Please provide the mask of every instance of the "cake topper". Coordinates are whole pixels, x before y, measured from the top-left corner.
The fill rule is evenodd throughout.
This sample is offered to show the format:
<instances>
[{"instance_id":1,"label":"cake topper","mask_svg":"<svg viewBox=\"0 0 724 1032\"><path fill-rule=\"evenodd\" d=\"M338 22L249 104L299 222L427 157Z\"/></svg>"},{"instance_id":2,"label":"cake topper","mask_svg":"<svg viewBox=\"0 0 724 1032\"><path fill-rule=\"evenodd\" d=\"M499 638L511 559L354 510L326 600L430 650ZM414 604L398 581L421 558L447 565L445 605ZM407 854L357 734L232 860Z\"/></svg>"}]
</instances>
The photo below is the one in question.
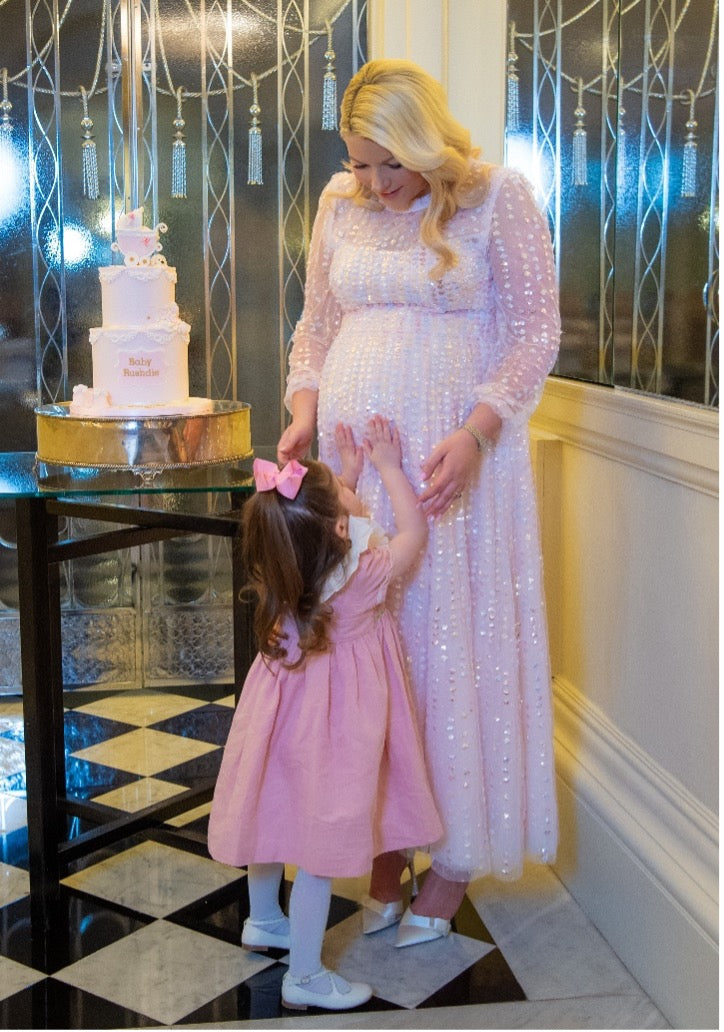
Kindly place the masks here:
<instances>
[{"instance_id":1,"label":"cake topper","mask_svg":"<svg viewBox=\"0 0 724 1032\"><path fill-rule=\"evenodd\" d=\"M154 229L143 225L143 208L141 207L118 216L116 227L116 240L111 245L112 251L123 253L125 266L150 265L166 265L166 258L159 253L162 249L162 245L159 241L159 234L167 231L167 224L160 222Z\"/></svg>"}]
</instances>

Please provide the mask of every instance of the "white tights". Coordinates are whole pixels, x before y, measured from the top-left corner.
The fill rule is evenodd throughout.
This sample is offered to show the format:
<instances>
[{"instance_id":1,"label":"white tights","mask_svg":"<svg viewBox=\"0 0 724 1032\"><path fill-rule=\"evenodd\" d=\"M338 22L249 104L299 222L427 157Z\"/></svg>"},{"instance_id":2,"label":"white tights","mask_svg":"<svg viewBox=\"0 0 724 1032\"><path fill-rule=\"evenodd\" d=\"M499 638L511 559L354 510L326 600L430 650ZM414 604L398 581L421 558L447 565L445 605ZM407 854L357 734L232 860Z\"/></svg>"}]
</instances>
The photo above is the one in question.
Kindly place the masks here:
<instances>
[{"instance_id":1,"label":"white tights","mask_svg":"<svg viewBox=\"0 0 724 1032\"><path fill-rule=\"evenodd\" d=\"M315 876L299 868L295 878L291 894L289 912L291 949L289 968L291 976L298 978L317 973L321 967L321 950L328 916L331 897L331 878ZM285 866L280 863L248 864L248 879L251 919L255 921L272 921L284 918L279 904L279 889Z\"/></svg>"}]
</instances>

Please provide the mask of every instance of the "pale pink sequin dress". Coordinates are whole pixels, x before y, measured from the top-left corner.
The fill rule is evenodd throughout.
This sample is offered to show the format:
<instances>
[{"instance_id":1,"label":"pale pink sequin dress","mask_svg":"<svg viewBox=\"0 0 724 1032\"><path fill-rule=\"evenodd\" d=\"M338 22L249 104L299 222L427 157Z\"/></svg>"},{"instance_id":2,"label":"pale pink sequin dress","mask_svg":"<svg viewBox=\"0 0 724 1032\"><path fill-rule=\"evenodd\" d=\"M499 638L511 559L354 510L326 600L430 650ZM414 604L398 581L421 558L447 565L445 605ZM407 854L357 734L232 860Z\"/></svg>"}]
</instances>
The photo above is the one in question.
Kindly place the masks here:
<instances>
[{"instance_id":1,"label":"pale pink sequin dress","mask_svg":"<svg viewBox=\"0 0 724 1032\"><path fill-rule=\"evenodd\" d=\"M446 227L446 238L458 256L457 266L437 282L428 277L437 257L419 241L419 226L428 198L419 198L406 213L367 210L336 194L350 192L351 174L337 173L321 197L309 258L305 309L294 335L286 399L302 387L319 388L318 424L321 459L335 465L334 426L347 421L361 441L368 417L378 411L395 422L402 436L404 469L421 490L420 464L436 443L462 425L477 401L487 402L504 420L497 447L483 456L478 477L447 515L433 522L424 564L394 599L423 731L427 761L446 835L432 852L434 869L456 881L488 872L505 879L519 876L525 857L550 863L556 852L557 832L549 667L535 492L530 461L527 424L557 355L560 330L557 284L548 228L523 177L509 169L493 168L486 200L479 207L459 210ZM367 462L357 490L378 522L390 532L393 515L376 473Z\"/></svg>"}]
</instances>

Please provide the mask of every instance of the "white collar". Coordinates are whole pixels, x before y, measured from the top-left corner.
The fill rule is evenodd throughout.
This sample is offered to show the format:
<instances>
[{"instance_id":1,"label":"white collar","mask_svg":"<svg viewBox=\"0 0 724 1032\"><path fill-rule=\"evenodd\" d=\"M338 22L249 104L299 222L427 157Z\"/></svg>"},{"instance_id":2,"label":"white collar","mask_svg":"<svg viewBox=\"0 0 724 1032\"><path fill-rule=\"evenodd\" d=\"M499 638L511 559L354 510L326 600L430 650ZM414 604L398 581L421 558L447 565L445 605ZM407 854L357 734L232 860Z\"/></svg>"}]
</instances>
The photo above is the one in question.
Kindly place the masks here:
<instances>
[{"instance_id":1,"label":"white collar","mask_svg":"<svg viewBox=\"0 0 724 1032\"><path fill-rule=\"evenodd\" d=\"M429 205L431 198L431 194L428 190L428 192L419 196L412 201L408 208L402 211L398 211L394 209L384 208L386 212L392 215L402 215L425 210Z\"/></svg>"},{"instance_id":2,"label":"white collar","mask_svg":"<svg viewBox=\"0 0 724 1032\"><path fill-rule=\"evenodd\" d=\"M358 568L360 557L368 548L379 546L387 541L387 537L378 525L367 517L350 516L348 532L350 541L350 548L341 562L335 566L326 578L320 597L321 602L326 601L343 587Z\"/></svg>"}]
</instances>

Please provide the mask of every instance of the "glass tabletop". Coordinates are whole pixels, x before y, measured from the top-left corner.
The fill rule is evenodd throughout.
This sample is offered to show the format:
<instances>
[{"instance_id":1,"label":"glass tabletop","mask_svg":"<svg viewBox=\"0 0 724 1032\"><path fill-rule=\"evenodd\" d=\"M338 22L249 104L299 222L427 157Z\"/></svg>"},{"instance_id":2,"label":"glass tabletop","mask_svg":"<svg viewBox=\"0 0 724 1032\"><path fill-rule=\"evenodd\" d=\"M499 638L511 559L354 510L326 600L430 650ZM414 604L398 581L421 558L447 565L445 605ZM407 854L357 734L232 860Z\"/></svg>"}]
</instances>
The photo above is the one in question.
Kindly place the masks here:
<instances>
[{"instance_id":1,"label":"glass tabletop","mask_svg":"<svg viewBox=\"0 0 724 1032\"><path fill-rule=\"evenodd\" d=\"M38 461L34 452L0 452L0 499L34 498L59 498L72 496L182 494L198 492L249 492L253 491L252 457L237 462L168 469L104 468L53 466ZM273 460L275 448L270 447L255 448L255 454Z\"/></svg>"}]
</instances>

